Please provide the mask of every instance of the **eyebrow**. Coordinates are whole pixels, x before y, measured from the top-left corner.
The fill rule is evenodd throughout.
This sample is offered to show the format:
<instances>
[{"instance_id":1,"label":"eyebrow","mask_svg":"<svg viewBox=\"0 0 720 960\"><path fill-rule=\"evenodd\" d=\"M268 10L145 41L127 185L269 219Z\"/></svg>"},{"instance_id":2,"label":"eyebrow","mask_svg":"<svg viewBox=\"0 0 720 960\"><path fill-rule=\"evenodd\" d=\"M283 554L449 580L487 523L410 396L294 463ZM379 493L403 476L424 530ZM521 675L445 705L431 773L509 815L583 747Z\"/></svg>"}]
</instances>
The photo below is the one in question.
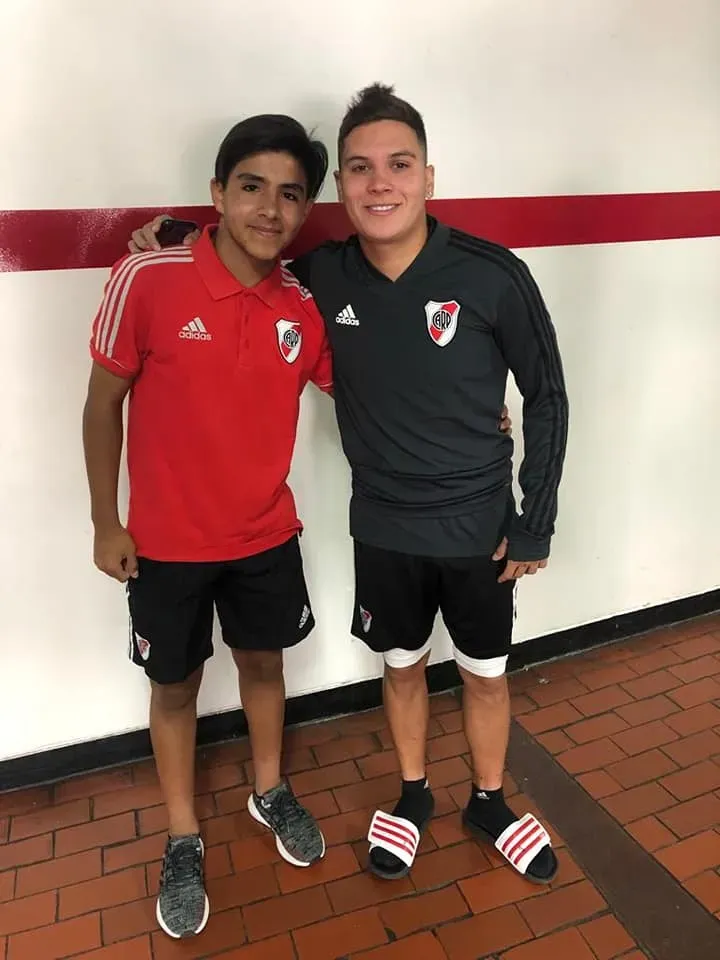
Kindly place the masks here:
<instances>
[{"instance_id":1,"label":"eyebrow","mask_svg":"<svg viewBox=\"0 0 720 960\"><path fill-rule=\"evenodd\" d=\"M241 172L237 175L239 179L249 182L260 184L267 184L267 179L259 175L247 172ZM307 191L303 184L295 182L288 182L280 184L281 189L293 189L303 193Z\"/></svg>"},{"instance_id":2,"label":"eyebrow","mask_svg":"<svg viewBox=\"0 0 720 960\"><path fill-rule=\"evenodd\" d=\"M396 151L390 154L390 159L397 159L405 157L416 159L418 155L413 151L409 149L403 150ZM361 160L366 162L369 158L362 155L353 155L344 159L344 163L348 163Z\"/></svg>"}]
</instances>

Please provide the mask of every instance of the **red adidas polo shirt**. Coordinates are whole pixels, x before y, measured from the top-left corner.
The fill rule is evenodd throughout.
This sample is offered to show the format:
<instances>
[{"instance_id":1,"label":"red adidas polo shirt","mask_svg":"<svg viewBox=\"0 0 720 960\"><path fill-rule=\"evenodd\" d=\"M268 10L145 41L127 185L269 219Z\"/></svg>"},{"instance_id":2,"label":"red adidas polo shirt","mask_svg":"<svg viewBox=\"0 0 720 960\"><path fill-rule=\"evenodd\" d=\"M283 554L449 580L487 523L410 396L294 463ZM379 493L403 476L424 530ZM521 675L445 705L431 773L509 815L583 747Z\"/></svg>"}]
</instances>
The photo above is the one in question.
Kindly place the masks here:
<instances>
[{"instance_id":1,"label":"red adidas polo shirt","mask_svg":"<svg viewBox=\"0 0 720 960\"><path fill-rule=\"evenodd\" d=\"M140 556L163 561L215 561L244 558L281 544L302 527L287 482L295 442L300 396L309 379L326 392L332 385L331 361L322 319L309 292L280 264L264 282L245 289L220 262L212 241L212 228L207 228L193 248L178 247L127 256L114 266L92 329L91 358L118 376L134 378L129 400L127 450L130 493L128 526Z\"/></svg>"}]
</instances>

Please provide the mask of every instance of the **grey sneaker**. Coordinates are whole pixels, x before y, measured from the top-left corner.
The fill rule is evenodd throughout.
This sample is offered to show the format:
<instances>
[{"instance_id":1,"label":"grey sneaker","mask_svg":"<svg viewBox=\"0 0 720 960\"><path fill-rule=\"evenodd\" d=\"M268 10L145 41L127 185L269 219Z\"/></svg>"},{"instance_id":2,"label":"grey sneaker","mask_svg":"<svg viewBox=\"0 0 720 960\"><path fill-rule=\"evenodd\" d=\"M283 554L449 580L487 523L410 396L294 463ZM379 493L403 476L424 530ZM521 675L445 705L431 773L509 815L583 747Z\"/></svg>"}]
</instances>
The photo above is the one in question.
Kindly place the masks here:
<instances>
[{"instance_id":1,"label":"grey sneaker","mask_svg":"<svg viewBox=\"0 0 720 960\"><path fill-rule=\"evenodd\" d=\"M177 939L199 934L206 925L209 915L209 901L204 887L203 870L204 846L198 834L168 839L162 869L156 911L157 922L167 935Z\"/></svg>"},{"instance_id":2,"label":"grey sneaker","mask_svg":"<svg viewBox=\"0 0 720 960\"><path fill-rule=\"evenodd\" d=\"M277 787L261 796L253 792L248 799L248 809L251 816L258 822L274 832L278 851L284 860L295 866L305 867L320 860L325 854L326 847L324 837L312 815L297 801L288 783L284 782Z\"/></svg>"}]
</instances>

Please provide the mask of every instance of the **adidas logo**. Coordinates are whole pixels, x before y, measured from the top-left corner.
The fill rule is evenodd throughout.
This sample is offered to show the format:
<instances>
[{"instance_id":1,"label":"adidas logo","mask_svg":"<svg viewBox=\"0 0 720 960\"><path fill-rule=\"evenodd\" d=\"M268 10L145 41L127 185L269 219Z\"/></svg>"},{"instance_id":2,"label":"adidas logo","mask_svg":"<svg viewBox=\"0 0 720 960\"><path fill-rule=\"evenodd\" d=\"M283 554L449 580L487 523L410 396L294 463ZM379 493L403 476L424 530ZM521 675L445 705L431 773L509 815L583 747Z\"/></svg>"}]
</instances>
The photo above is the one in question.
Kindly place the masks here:
<instances>
[{"instance_id":1,"label":"adidas logo","mask_svg":"<svg viewBox=\"0 0 720 960\"><path fill-rule=\"evenodd\" d=\"M336 323L346 325L350 325L359 326L359 321L356 317L352 306L349 304L344 308L342 309L336 317Z\"/></svg>"},{"instance_id":2,"label":"adidas logo","mask_svg":"<svg viewBox=\"0 0 720 960\"><path fill-rule=\"evenodd\" d=\"M212 335L206 329L200 317L196 317L181 328L178 335L180 339L209 341L212 340Z\"/></svg>"}]
</instances>

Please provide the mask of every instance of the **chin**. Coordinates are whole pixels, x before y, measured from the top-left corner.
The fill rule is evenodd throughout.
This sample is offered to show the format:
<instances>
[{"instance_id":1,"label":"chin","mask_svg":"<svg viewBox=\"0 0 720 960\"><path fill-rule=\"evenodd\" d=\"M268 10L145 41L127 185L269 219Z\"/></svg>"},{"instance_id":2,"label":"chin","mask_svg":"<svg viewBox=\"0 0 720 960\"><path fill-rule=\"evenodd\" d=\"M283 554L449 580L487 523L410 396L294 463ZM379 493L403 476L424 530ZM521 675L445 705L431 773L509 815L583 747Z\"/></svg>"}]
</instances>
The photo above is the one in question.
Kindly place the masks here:
<instances>
[{"instance_id":1,"label":"chin","mask_svg":"<svg viewBox=\"0 0 720 960\"><path fill-rule=\"evenodd\" d=\"M276 260L280 255L283 249L282 243L273 242L269 243L258 242L256 239L243 245L247 254L257 261L267 262Z\"/></svg>"},{"instance_id":2,"label":"chin","mask_svg":"<svg viewBox=\"0 0 720 960\"><path fill-rule=\"evenodd\" d=\"M363 216L358 225L359 232L365 237L370 240L389 242L405 237L412 228L412 223L408 222L407 218L394 214L387 217Z\"/></svg>"}]
</instances>

